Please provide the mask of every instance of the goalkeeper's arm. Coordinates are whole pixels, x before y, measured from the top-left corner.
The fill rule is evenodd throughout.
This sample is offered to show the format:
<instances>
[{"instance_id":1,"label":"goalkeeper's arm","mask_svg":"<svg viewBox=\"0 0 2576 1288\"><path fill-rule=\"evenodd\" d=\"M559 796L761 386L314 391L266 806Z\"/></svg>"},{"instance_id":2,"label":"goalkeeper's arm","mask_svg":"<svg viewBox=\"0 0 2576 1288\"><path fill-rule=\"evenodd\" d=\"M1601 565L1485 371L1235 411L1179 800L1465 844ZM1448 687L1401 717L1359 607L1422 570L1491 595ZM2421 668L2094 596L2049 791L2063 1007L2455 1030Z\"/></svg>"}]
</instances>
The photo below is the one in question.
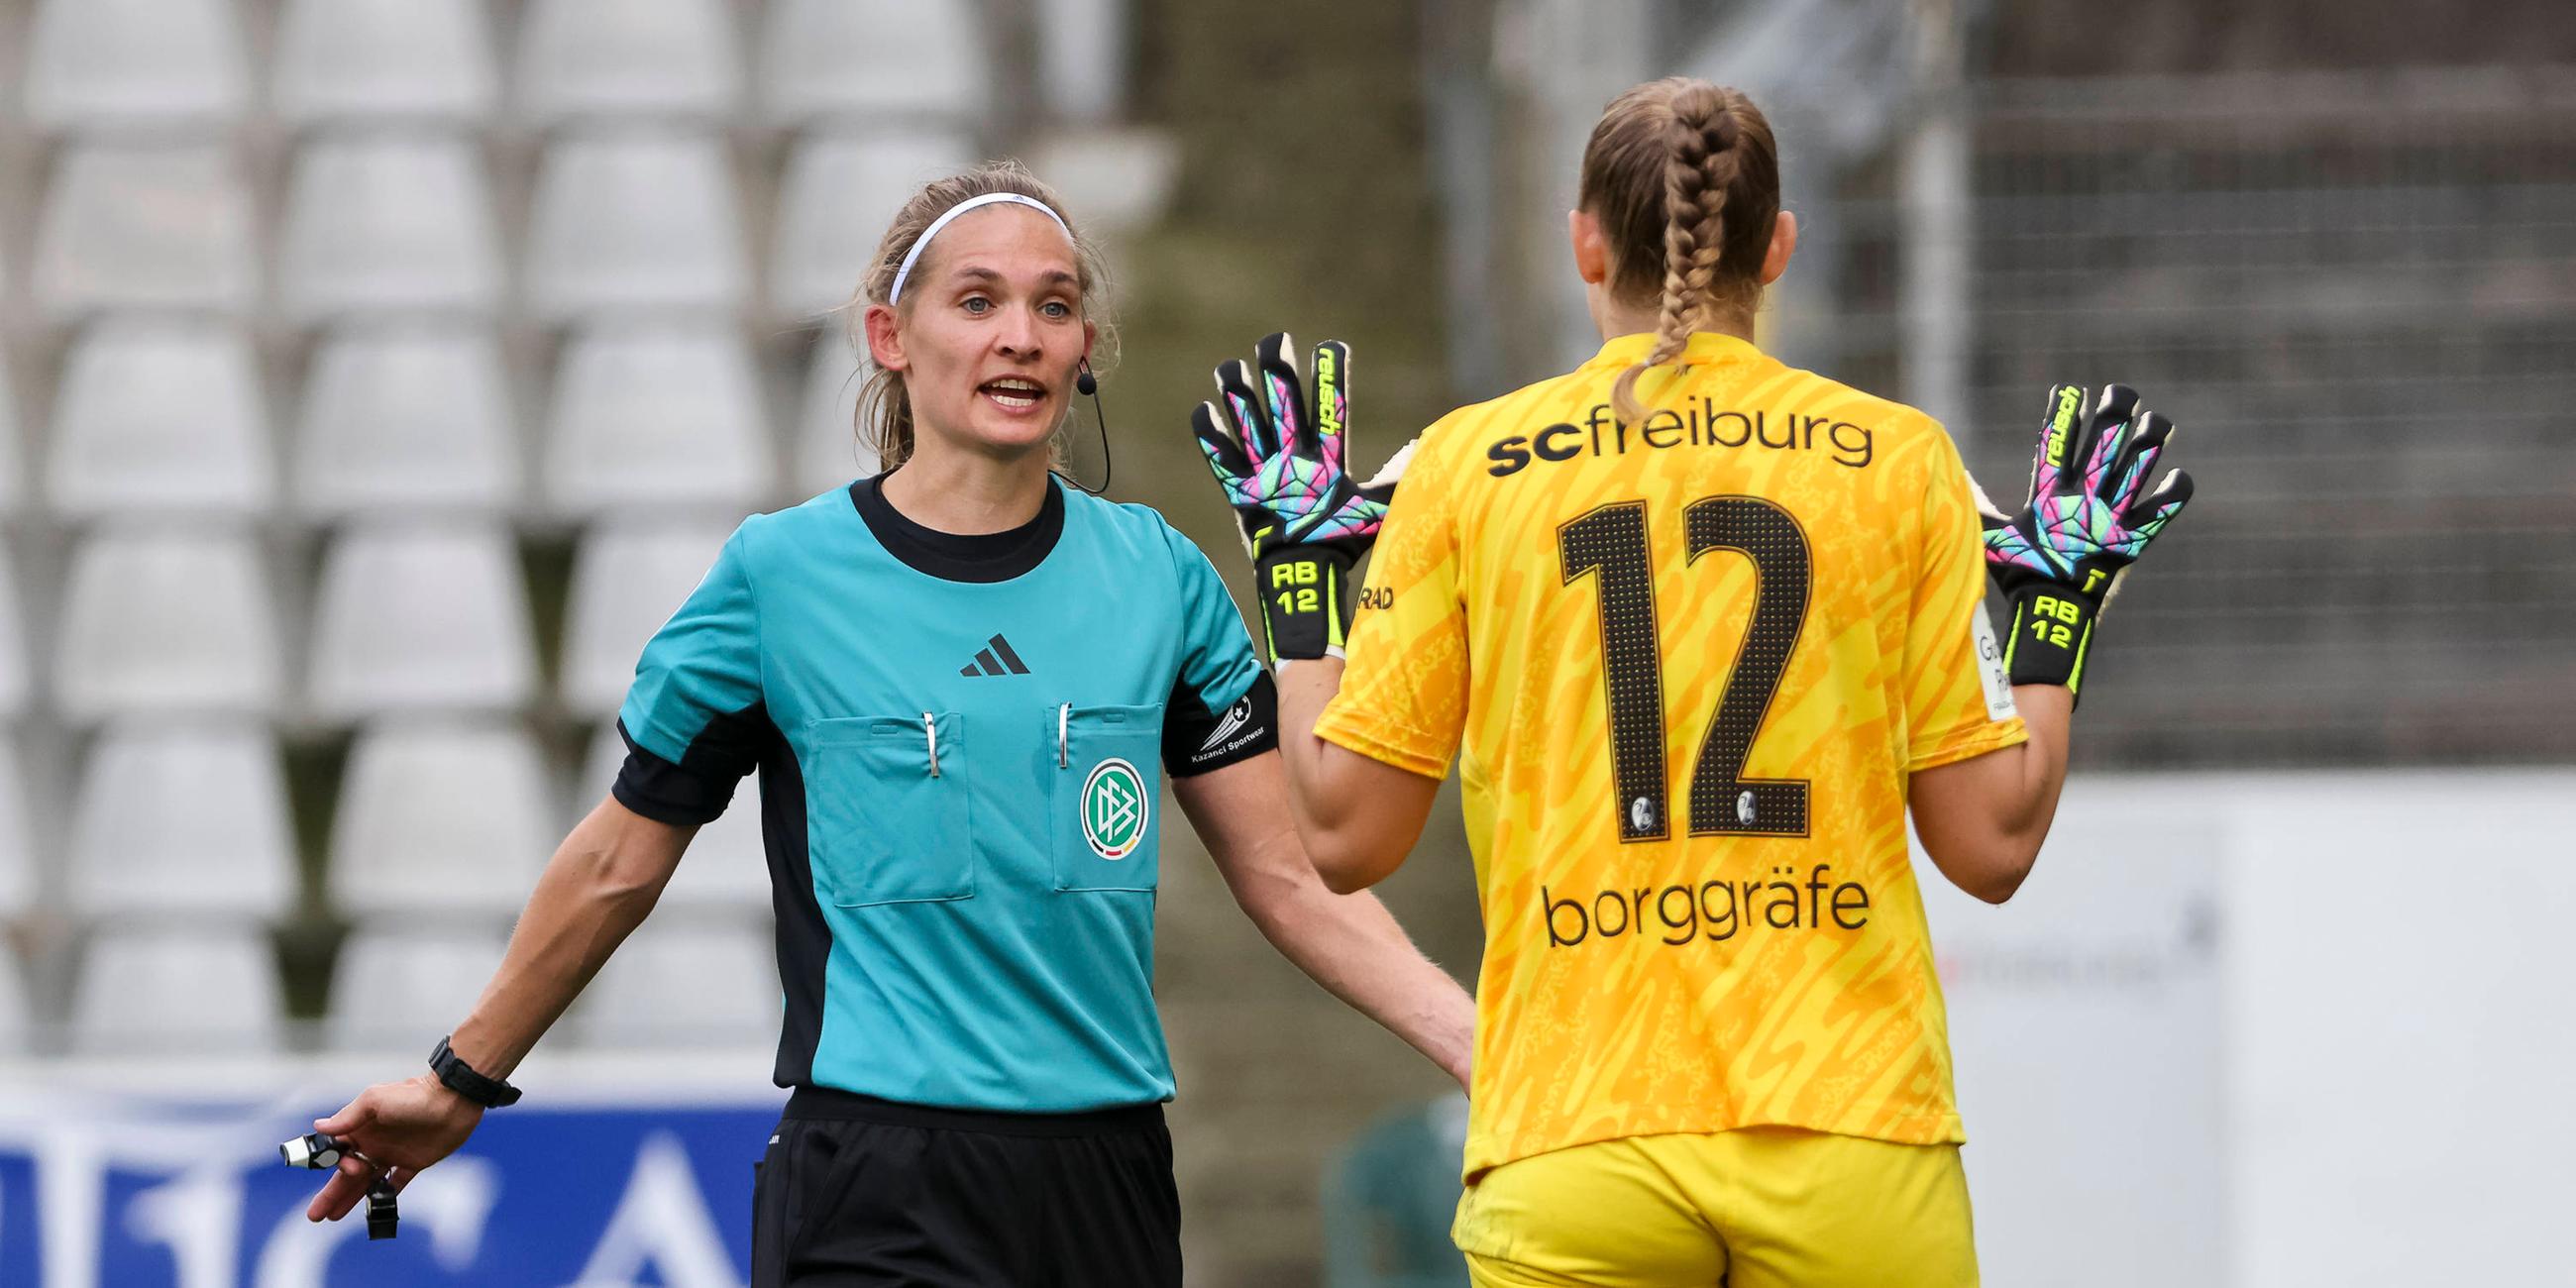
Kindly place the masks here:
<instances>
[{"instance_id":1,"label":"goalkeeper's arm","mask_svg":"<svg viewBox=\"0 0 2576 1288\"><path fill-rule=\"evenodd\" d=\"M2062 685L2014 685L2014 699L2028 732L2027 742L1914 773L1907 783L1908 803L1918 837L1927 855L1953 884L1987 902L2000 904L2011 897L2028 875L2052 823L2066 773L2073 697Z\"/></svg>"},{"instance_id":2,"label":"goalkeeper's arm","mask_svg":"<svg viewBox=\"0 0 2576 1288\"><path fill-rule=\"evenodd\" d=\"M1192 422L1196 440L1237 519L1253 560L1265 642L1279 666L1281 748L1289 773L1294 818L1313 864L1329 888L1344 895L1376 883L1401 863L1426 820L1439 781L1380 763L1316 738L1314 725L1339 688L1350 609L1345 575L1374 542L1412 447L1398 450L1375 478L1360 484L1347 471L1351 354L1346 345L1328 340L1315 348L1310 377L1296 365L1294 345L1283 332L1260 340L1253 363L1227 362L1215 371L1218 398L1200 406Z\"/></svg>"},{"instance_id":3,"label":"goalkeeper's arm","mask_svg":"<svg viewBox=\"0 0 2576 1288\"><path fill-rule=\"evenodd\" d=\"M1278 676L1281 749L1291 784L1291 807L1308 855L1328 888L1341 895L1363 890L1390 876L1409 854L1429 816L1441 781L1378 761L1318 737L1315 724L1339 690L1346 665L1339 657L1290 662Z\"/></svg>"},{"instance_id":4,"label":"goalkeeper's arm","mask_svg":"<svg viewBox=\"0 0 2576 1288\"><path fill-rule=\"evenodd\" d=\"M1992 903L2009 899L2026 876L2051 825L2066 772L2068 729L2102 610L2117 582L2191 499L2191 479L2176 469L2155 484L2154 472L2174 430L2169 421L2141 407L2136 391L2112 384L2088 405L2081 389L2062 385L2049 390L2026 503L2017 515L1987 509L1982 540L1989 574L2011 608L2005 663L2030 740L2019 746L1920 772L1909 782L1909 802L1924 849L1956 885Z\"/></svg>"}]
</instances>

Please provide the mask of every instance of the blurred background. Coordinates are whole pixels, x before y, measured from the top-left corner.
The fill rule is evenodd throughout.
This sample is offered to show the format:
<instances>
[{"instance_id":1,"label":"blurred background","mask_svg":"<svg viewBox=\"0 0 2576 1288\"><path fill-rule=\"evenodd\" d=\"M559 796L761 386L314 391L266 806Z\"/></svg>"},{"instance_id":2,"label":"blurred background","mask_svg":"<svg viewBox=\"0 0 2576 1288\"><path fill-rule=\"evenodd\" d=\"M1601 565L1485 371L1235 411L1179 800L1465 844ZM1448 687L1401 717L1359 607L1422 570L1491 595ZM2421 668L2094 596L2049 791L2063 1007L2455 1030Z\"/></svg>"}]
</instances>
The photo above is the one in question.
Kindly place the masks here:
<instances>
[{"instance_id":1,"label":"blurred background","mask_svg":"<svg viewBox=\"0 0 2576 1288\"><path fill-rule=\"evenodd\" d=\"M2540 1245L2576 1188L2565 928L2576 916L2576 39L2563 2L2490 0L2471 11L2324 0L2194 0L2128 8L2046 0L0 0L0 1232L0 1285L738 1284L777 1007L756 818L741 809L701 834L670 895L525 1071L532 1096L405 1197L423 1236L363 1249L300 1222L302 1179L267 1164L274 1142L369 1081L404 1075L475 997L539 864L614 775L613 715L640 644L687 593L735 521L873 471L851 440L857 362L832 312L912 185L980 157L1023 157L1110 246L1121 356L1103 369L1121 497L1159 506L1240 579L1229 521L1182 429L1212 364L1278 328L1355 344L1361 455L1372 460L1448 409L1561 371L1595 348L1562 242L1581 145L1605 101L1633 82L1680 72L1743 86L1773 119L1803 243L1761 324L1780 356L1942 417L1990 489L2017 488L2045 386L2124 380L2173 418L2200 497L2113 612L2062 821L2033 881L1999 910L1926 882L1949 997L1985 1272L1993 1285L2540 1283L2565 1275ZM1168 838L1158 981L1183 1086L1173 1110L1194 1285L1446 1285L1461 1107L1436 1072L1275 956L1180 829ZM1480 933L1454 802L1385 895L1430 952L1472 982ZM1101 469L1086 408L1070 435L1077 474Z\"/></svg>"}]
</instances>

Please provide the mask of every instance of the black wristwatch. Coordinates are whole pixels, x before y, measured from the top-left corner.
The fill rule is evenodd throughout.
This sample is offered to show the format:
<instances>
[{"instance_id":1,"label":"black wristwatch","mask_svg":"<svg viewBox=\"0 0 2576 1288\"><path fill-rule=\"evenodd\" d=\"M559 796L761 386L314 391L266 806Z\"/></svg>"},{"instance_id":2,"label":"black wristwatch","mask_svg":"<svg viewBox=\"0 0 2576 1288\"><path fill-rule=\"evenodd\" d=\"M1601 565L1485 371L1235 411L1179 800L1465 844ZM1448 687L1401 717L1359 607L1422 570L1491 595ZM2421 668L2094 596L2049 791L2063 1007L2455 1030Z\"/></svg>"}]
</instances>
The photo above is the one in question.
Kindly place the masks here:
<instances>
[{"instance_id":1,"label":"black wristwatch","mask_svg":"<svg viewBox=\"0 0 2576 1288\"><path fill-rule=\"evenodd\" d=\"M503 1080L489 1077L474 1070L452 1051L448 1037L443 1037L429 1057L430 1068L441 1083L469 1101L486 1108L507 1107L519 1101L522 1091Z\"/></svg>"}]
</instances>

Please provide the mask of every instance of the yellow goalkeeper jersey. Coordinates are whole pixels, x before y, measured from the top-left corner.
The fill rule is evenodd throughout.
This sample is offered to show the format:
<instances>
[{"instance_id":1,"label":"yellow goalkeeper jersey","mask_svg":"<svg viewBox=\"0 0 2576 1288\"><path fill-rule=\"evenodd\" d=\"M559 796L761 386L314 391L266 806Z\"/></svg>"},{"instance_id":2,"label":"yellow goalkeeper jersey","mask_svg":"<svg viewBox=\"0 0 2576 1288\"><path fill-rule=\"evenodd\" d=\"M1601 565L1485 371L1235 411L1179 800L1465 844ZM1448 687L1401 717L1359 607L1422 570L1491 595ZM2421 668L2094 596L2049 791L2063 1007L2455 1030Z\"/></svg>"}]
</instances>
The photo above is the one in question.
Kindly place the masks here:
<instances>
[{"instance_id":1,"label":"yellow goalkeeper jersey","mask_svg":"<svg viewBox=\"0 0 2576 1288\"><path fill-rule=\"evenodd\" d=\"M1451 414L1422 435L1363 583L1342 686L1316 731L1352 751L1435 778L1457 757L1485 927L1467 1175L1542 1152L1599 1140L1777 1124L1905 1143L1959 1141L1944 1010L1905 836L1907 775L2025 740L1982 601L1984 574L1970 485L1954 443L1923 413L1787 367L1736 337L1699 333L1679 361L1641 377L1642 423L1622 427L1609 407L1614 380L1652 347L1651 335L1620 336L1575 372Z\"/></svg>"}]
</instances>

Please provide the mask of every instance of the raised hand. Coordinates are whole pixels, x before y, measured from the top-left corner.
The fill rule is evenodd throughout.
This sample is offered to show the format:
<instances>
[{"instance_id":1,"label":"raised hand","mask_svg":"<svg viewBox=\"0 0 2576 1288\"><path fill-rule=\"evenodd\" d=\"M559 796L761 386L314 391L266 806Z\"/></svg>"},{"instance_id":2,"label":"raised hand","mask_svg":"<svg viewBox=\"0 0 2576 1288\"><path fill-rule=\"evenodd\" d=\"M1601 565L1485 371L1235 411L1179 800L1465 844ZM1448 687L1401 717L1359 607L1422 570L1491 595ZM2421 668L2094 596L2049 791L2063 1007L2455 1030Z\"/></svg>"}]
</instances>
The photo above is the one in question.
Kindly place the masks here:
<instances>
[{"instance_id":1,"label":"raised hand","mask_svg":"<svg viewBox=\"0 0 2576 1288\"><path fill-rule=\"evenodd\" d=\"M1350 569L1375 540L1412 447L1409 443L1367 484L1354 483L1348 475L1350 349L1339 341L1324 341L1313 350L1311 388L1289 356L1294 345L1284 332L1260 340L1252 365L1233 359L1215 369L1218 399L1200 404L1193 418L1196 439L1241 526L1245 546L1254 559L1269 647L1275 658L1319 658L1341 647L1349 621L1342 588Z\"/></svg>"},{"instance_id":2,"label":"raised hand","mask_svg":"<svg viewBox=\"0 0 2576 1288\"><path fill-rule=\"evenodd\" d=\"M2136 391L2121 385L2106 386L2088 414L2082 389L2061 385L2051 389L2034 461L2030 494L2019 514L1986 513L1983 537L1990 575L2014 609L2005 655L2013 684L2061 684L2077 695L2095 620L2120 577L2191 499L2192 480L2177 468L2149 490L2147 484L2173 433L2171 421L2141 408Z\"/></svg>"}]
</instances>

